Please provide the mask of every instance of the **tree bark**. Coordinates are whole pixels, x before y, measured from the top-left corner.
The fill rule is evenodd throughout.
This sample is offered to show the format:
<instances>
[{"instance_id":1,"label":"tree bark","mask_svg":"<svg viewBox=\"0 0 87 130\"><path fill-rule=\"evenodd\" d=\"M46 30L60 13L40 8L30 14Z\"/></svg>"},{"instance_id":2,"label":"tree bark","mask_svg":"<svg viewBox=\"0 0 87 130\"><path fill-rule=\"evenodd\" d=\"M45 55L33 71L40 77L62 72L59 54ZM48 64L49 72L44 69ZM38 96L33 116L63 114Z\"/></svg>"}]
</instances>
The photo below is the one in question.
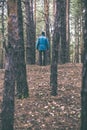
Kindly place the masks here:
<instances>
[{"instance_id":1,"label":"tree bark","mask_svg":"<svg viewBox=\"0 0 87 130\"><path fill-rule=\"evenodd\" d=\"M1 15L2 29L2 44L0 50L1 54L0 52L0 59L1 57L0 63L0 67L1 69L4 68L4 47L3 49L5 42L5 38L4 34L5 30L4 21L4 3L6 2L2 1L1 4L1 9L2 11Z\"/></svg>"},{"instance_id":2,"label":"tree bark","mask_svg":"<svg viewBox=\"0 0 87 130\"><path fill-rule=\"evenodd\" d=\"M6 53L6 60L5 71L4 86L3 96L2 109L1 116L2 130L13 130L14 128L14 103L15 87L15 45L17 42L18 37L17 37L18 35L16 34L18 25L17 24L17 1L12 1L8 0L8 8L9 12L8 21L8 45Z\"/></svg>"},{"instance_id":3,"label":"tree bark","mask_svg":"<svg viewBox=\"0 0 87 130\"><path fill-rule=\"evenodd\" d=\"M27 64L35 64L35 27L33 13L33 1L29 0L31 1L27 0L25 1L26 15L26 37L27 39L26 44L27 42L26 47L26 60Z\"/></svg>"},{"instance_id":4,"label":"tree bark","mask_svg":"<svg viewBox=\"0 0 87 130\"><path fill-rule=\"evenodd\" d=\"M61 0L61 60L62 64L66 63L67 61L67 50L66 37L66 1L65 0Z\"/></svg>"},{"instance_id":5,"label":"tree bark","mask_svg":"<svg viewBox=\"0 0 87 130\"><path fill-rule=\"evenodd\" d=\"M66 54L67 52L67 62L70 62L70 31L69 20L70 6L70 0L66 0L66 40L67 50Z\"/></svg>"},{"instance_id":6,"label":"tree bark","mask_svg":"<svg viewBox=\"0 0 87 130\"><path fill-rule=\"evenodd\" d=\"M82 83L81 98L81 126L80 130L86 130L87 128L87 0L83 0L83 11L84 9L83 14L83 20L84 18L83 25L83 32L84 46L84 56L83 63L82 78Z\"/></svg>"},{"instance_id":7,"label":"tree bark","mask_svg":"<svg viewBox=\"0 0 87 130\"><path fill-rule=\"evenodd\" d=\"M53 40L52 47L52 55L51 70L50 81L51 91L51 95L56 96L57 94L57 89L58 85L57 80L58 75L57 72L58 58L58 51L60 36L60 27L59 29L60 26L60 0L59 1L57 0L56 1L56 12L54 26Z\"/></svg>"},{"instance_id":8,"label":"tree bark","mask_svg":"<svg viewBox=\"0 0 87 130\"><path fill-rule=\"evenodd\" d=\"M17 58L16 65L17 71L16 75L17 89L17 94L18 98L25 98L29 96L28 90L29 92L28 88L27 79L26 69L25 58L25 53L24 42L23 27L23 19L21 5L21 0L18 0L17 5L18 20L18 34L19 38L18 42L16 46L16 52Z\"/></svg>"},{"instance_id":9,"label":"tree bark","mask_svg":"<svg viewBox=\"0 0 87 130\"><path fill-rule=\"evenodd\" d=\"M20 1L14 0L16 1L12 0L13 1L8 0L7 7L8 5L8 45L9 46L5 47L6 51L6 59L5 72L4 87L3 96L2 109L1 116L2 130L14 130L14 111L15 103L14 105L15 85L15 81L17 81L17 90L21 99L22 95L24 97L28 97L28 88L26 78L26 68L24 58L24 52L23 31L23 23L21 18L22 15L20 11L19 11L21 6ZM20 4L20 8L19 6Z\"/></svg>"},{"instance_id":10,"label":"tree bark","mask_svg":"<svg viewBox=\"0 0 87 130\"><path fill-rule=\"evenodd\" d=\"M46 35L47 39L48 37L49 43L50 45L50 37L49 24L49 0L44 0L44 7L45 19L45 23ZM50 48L49 51L47 53L47 58L46 61L47 59L47 64L50 64Z\"/></svg>"}]
</instances>

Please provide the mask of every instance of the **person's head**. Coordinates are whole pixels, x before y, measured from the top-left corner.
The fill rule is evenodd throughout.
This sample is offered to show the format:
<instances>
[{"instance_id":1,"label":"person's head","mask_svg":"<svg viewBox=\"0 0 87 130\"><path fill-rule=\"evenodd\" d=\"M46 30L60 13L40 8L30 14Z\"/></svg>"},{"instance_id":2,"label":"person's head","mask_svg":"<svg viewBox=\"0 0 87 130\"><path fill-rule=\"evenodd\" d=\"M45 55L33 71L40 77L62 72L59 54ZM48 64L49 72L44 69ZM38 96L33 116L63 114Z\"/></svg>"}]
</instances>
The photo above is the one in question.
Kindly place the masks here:
<instances>
[{"instance_id":1,"label":"person's head","mask_svg":"<svg viewBox=\"0 0 87 130\"><path fill-rule=\"evenodd\" d=\"M42 30L42 35L45 36L45 32L43 31Z\"/></svg>"}]
</instances>

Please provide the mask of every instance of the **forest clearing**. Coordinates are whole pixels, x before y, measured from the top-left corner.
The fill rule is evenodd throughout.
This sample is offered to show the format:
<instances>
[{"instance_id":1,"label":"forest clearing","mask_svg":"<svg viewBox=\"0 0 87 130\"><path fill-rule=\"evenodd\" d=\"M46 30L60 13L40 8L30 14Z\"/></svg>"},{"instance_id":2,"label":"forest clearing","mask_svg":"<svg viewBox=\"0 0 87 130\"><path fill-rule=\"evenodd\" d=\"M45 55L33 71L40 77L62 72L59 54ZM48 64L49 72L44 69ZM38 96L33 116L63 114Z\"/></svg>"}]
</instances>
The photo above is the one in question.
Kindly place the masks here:
<instances>
[{"instance_id":1,"label":"forest clearing","mask_svg":"<svg viewBox=\"0 0 87 130\"><path fill-rule=\"evenodd\" d=\"M51 96L50 93L50 66L49 66L27 65L27 77L29 89L29 98L23 99L17 99L15 95L15 119L14 130L79 130L80 128L80 119L81 101L80 97L81 85L81 78L82 64L80 64L68 63L70 64L58 65L58 95L56 96ZM0 70L0 75L1 73L0 80L0 99L2 102L2 95L4 76L4 70ZM0 107L1 109L1 104Z\"/></svg>"}]
</instances>

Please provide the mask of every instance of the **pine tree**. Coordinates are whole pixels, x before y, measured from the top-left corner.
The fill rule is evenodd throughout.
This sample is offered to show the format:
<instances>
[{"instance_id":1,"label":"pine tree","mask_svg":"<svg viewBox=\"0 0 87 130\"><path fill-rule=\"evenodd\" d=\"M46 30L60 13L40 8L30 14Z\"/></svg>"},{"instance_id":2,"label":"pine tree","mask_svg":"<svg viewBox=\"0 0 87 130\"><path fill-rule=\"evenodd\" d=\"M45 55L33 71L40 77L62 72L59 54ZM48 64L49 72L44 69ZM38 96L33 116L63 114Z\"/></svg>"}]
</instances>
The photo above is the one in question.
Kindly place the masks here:
<instances>
[{"instance_id":1,"label":"pine tree","mask_svg":"<svg viewBox=\"0 0 87 130\"><path fill-rule=\"evenodd\" d=\"M26 60L27 64L35 64L35 26L33 12L33 0L26 0L25 2L26 16L26 40L27 38L26 45Z\"/></svg>"},{"instance_id":2,"label":"pine tree","mask_svg":"<svg viewBox=\"0 0 87 130\"><path fill-rule=\"evenodd\" d=\"M58 85L57 80L57 75L58 77L57 72L58 58L58 49L60 37L60 27L59 29L60 25L60 1L62 0L57 1L59 0L56 0L56 12L54 26L53 40L52 47L52 57L51 70L50 81L51 91L51 95L56 96L57 94L57 89Z\"/></svg>"},{"instance_id":3,"label":"pine tree","mask_svg":"<svg viewBox=\"0 0 87 130\"><path fill-rule=\"evenodd\" d=\"M2 126L2 130L13 130L14 128L13 129L14 121L14 103L15 87L15 44L17 43L18 35L17 31L18 27L17 20L17 1L12 1L8 0L8 47L6 49L6 61L5 70L4 85L3 97L2 108L1 118Z\"/></svg>"}]
</instances>

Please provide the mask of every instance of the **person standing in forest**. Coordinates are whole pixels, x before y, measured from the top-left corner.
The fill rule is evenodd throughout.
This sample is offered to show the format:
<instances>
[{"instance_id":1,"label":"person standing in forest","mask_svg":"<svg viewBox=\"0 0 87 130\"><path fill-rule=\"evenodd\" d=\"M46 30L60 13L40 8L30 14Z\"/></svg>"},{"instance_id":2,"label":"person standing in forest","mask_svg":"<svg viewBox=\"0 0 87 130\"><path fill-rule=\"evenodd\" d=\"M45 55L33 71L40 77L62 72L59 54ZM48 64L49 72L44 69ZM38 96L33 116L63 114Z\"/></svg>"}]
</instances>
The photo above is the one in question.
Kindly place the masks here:
<instances>
[{"instance_id":1,"label":"person standing in forest","mask_svg":"<svg viewBox=\"0 0 87 130\"><path fill-rule=\"evenodd\" d=\"M46 36L45 37L45 32L43 30L41 36L37 39L36 46L36 48L39 52L39 63L40 65L44 65L45 67L46 63L46 53L49 48L49 42Z\"/></svg>"}]
</instances>

